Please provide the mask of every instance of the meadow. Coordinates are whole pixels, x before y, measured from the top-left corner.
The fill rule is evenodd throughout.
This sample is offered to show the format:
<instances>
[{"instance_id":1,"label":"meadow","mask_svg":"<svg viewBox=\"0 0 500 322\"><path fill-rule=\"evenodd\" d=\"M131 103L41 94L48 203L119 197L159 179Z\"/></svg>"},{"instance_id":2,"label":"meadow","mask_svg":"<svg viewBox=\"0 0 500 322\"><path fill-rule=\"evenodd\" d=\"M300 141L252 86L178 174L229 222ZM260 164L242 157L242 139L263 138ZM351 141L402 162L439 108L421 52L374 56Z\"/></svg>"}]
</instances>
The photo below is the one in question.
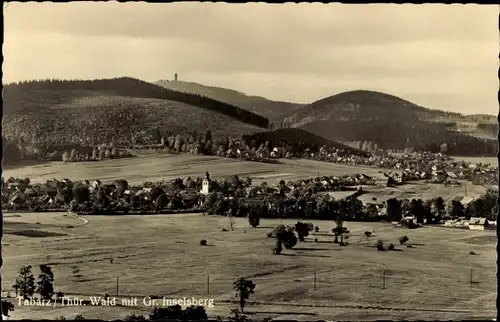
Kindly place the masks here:
<instances>
[{"instance_id":1,"label":"meadow","mask_svg":"<svg viewBox=\"0 0 500 322\"><path fill-rule=\"evenodd\" d=\"M4 214L3 258L6 264L3 273L3 296L15 294L12 288L18 268L31 264L37 277L39 264L48 264L54 269L56 290L85 299L91 296L116 296L118 283L118 299L138 297L139 305L108 307L91 306L42 308L16 306L12 316L17 319L34 317L48 319L79 314L92 318L113 319L134 313L149 314L153 309L140 303L145 296L213 298L216 306L206 308L210 316L227 316L236 305L232 283L239 277L248 277L258 285L248 310L250 317L306 320L443 319L491 318L495 316L496 280L495 276L496 238L493 231L476 231L431 227L412 230L397 228L390 224L351 222L345 223L351 232L347 248L333 243L333 221L312 221L321 229L291 250L285 250L282 255L273 255L271 249L276 241L265 235L278 224L295 224L298 220L280 220L262 219L259 227L251 228L245 218L236 218L235 230L230 232L228 218L198 214L168 215L90 216L83 218L67 213ZM363 173L380 179L380 185L364 188L369 192L361 197L366 203L376 197L380 201L390 198L427 198L439 196L446 200L462 195L481 195L486 188L468 183L457 187L417 182L392 188L384 187L382 169L304 160L280 160L280 164L268 164L215 157L153 153L142 153L136 158L64 164L56 162L5 169L4 177L28 177L33 182L42 182L53 178L98 179L107 182L123 178L134 184L155 180L203 176L208 171L212 177L250 176L255 184L294 180L322 175L351 175ZM396 251L380 252L373 247L378 239L396 245ZM407 235L414 247L399 246L398 237ZM374 236L367 240L364 231L372 231ZM208 246L200 246L200 239L208 240ZM342 198L342 192L334 193L336 199Z\"/></svg>"},{"instance_id":2,"label":"meadow","mask_svg":"<svg viewBox=\"0 0 500 322\"><path fill-rule=\"evenodd\" d=\"M233 232L229 228L229 218L199 214L134 216L89 216L83 219L67 213L35 214L26 213L6 216L3 255L5 263L3 278L4 290L11 292L17 270L23 265L32 265L37 276L39 264L49 264L54 269L56 290L85 299L91 296L116 295L118 278L118 298L138 297L138 306L95 307L91 306L43 308L17 306L12 318L55 318L62 315L68 317L80 313L87 317L111 319L135 313L148 314L153 309L141 303L144 296L213 298L216 306L207 310L210 316L227 316L231 308L236 307L232 282L239 277L248 277L257 284L251 305L247 308L249 316L291 319L345 319L365 320L385 318L390 319L427 319L491 318L496 315L495 250L496 238L493 231L475 231L429 227L413 230L398 228L390 224L345 222L350 231L349 245L345 247L334 244L331 229L336 226L333 221L312 221L321 228L294 248L273 256L271 249L276 241L265 234L280 223L293 225L297 220L280 220L262 219L259 227L251 228L246 219L237 217ZM35 229L58 233L62 236L40 238L12 235L15 230ZM378 238L396 245L396 251L380 252L373 247ZM398 244L398 237L407 235L413 248ZM367 240L364 231L372 231L374 236ZM200 246L200 239L208 240L207 246ZM80 278L75 276L75 266L79 271ZM469 255L472 250L478 255Z\"/></svg>"}]
</instances>

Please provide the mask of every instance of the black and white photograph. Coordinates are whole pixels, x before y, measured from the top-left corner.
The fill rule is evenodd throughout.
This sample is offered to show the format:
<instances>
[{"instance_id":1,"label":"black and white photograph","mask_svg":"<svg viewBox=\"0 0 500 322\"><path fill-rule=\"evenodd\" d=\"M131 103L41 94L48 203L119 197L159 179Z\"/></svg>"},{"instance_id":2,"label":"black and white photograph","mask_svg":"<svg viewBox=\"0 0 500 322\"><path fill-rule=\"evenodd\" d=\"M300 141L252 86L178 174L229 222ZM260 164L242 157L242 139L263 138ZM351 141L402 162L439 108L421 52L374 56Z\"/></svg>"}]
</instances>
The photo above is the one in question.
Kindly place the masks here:
<instances>
[{"instance_id":1,"label":"black and white photograph","mask_svg":"<svg viewBox=\"0 0 500 322\"><path fill-rule=\"evenodd\" d=\"M262 321L497 320L497 224L499 185L498 150L499 5L466 4L369 4L173 2L169 3L76 1L64 3L46 2L4 2L1 210L2 215L1 264L1 310L3 320L200 321L258 322Z\"/></svg>"}]
</instances>

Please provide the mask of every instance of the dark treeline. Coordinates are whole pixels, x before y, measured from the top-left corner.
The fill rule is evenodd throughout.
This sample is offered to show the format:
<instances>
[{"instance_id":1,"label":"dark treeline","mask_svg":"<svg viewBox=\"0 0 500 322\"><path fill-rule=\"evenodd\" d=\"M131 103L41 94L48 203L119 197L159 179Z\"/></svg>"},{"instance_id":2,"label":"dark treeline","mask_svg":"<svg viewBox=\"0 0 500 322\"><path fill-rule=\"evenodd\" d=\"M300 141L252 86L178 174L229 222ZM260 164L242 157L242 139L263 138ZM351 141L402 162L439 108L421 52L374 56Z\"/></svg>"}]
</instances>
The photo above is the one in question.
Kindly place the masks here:
<instances>
[{"instance_id":1,"label":"dark treeline","mask_svg":"<svg viewBox=\"0 0 500 322\"><path fill-rule=\"evenodd\" d=\"M413 149L416 151L428 151L433 153L437 153L441 144L446 143L448 147L448 155L476 156L492 156L496 155L498 147L498 141L489 139L483 139L451 132L439 123L428 123L416 120L408 119L406 123L400 119L376 117L378 118L366 118L354 119L350 118L346 120L339 119L335 120L319 121L307 124L301 127L305 130L332 140L343 141L372 141L378 144L378 147L382 149L392 149L396 150ZM281 124L280 127L286 127L286 125Z\"/></svg>"},{"instance_id":2,"label":"dark treeline","mask_svg":"<svg viewBox=\"0 0 500 322\"><path fill-rule=\"evenodd\" d=\"M242 138L246 143L254 142L258 145L269 142L271 146L286 146L288 151L295 154L302 153L307 149L312 153L317 153L323 147L339 149L348 154L359 155L369 157L370 154L336 142L334 142L301 129L276 129L278 130L262 132L249 135L243 135Z\"/></svg>"},{"instance_id":3,"label":"dark treeline","mask_svg":"<svg viewBox=\"0 0 500 322\"><path fill-rule=\"evenodd\" d=\"M18 107L25 105L26 100L36 100L40 98L50 101L57 101L63 99L67 93L62 93L59 91L70 91L74 90L79 91L101 91L130 97L163 99L181 102L221 113L235 118L249 124L255 125L260 127L267 128L269 123L267 119L261 116L230 104L217 101L204 96L174 91L136 79L127 77L122 78L89 80L42 80L26 81L5 85L3 96L6 108L4 112L7 113L25 112ZM33 112L36 112L36 105L33 105ZM52 91L44 94L43 91Z\"/></svg>"}]
</instances>

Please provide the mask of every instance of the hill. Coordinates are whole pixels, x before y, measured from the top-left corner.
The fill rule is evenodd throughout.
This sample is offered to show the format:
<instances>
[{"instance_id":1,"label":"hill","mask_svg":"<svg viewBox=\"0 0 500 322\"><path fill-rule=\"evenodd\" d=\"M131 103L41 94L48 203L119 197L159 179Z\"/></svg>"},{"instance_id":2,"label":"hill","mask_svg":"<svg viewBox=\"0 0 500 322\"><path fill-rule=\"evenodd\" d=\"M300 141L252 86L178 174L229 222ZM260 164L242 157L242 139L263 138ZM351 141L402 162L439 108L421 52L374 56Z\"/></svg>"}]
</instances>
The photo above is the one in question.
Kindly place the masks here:
<instances>
[{"instance_id":1,"label":"hill","mask_svg":"<svg viewBox=\"0 0 500 322\"><path fill-rule=\"evenodd\" d=\"M161 80L154 83L165 88L181 92L196 94L211 98L215 100L237 106L249 111L265 117L271 120L278 120L285 114L296 110L305 105L293 103L269 100L265 98L257 96L249 96L243 93L234 90L218 87L208 86L192 82Z\"/></svg>"},{"instance_id":2,"label":"hill","mask_svg":"<svg viewBox=\"0 0 500 322\"><path fill-rule=\"evenodd\" d=\"M3 94L4 104L4 113L11 114L16 114L30 112L38 112L42 109L58 104L64 103L76 97L85 96L85 92L100 93L104 93L119 96L141 98L162 99L185 103L227 115L243 122L265 128L268 128L268 119L235 106L196 94L184 93L168 89L136 79L127 77L122 78L91 80L58 80L30 81L5 85Z\"/></svg>"},{"instance_id":3,"label":"hill","mask_svg":"<svg viewBox=\"0 0 500 322\"><path fill-rule=\"evenodd\" d=\"M491 136L484 138L477 138L461 132L464 124L471 124L473 134L490 131L498 125L486 125L488 130L481 130L481 124L473 121L491 122L491 117L486 119L482 116L465 116L460 114L428 109L392 95L378 92L362 90L355 90L328 97L317 101L285 116L281 122L274 122L274 127L289 127L300 128L331 140L351 142L356 141L374 141L380 148L389 149L403 149L407 148L426 149L438 152L442 143L447 143L449 154L480 155L492 155L497 153L497 140L493 140Z\"/></svg>"},{"instance_id":4,"label":"hill","mask_svg":"<svg viewBox=\"0 0 500 322\"><path fill-rule=\"evenodd\" d=\"M313 152L318 151L323 146L327 146L325 147L340 149L351 154L360 154L368 156L370 154L337 142L329 140L323 137L319 136L298 128L290 128L286 129L279 129L272 131L259 132L247 135L243 135L243 139L248 143L255 140L257 146L268 141L270 142L271 146L280 146L285 145L297 148L298 151L302 151L304 146L306 146Z\"/></svg>"},{"instance_id":5,"label":"hill","mask_svg":"<svg viewBox=\"0 0 500 322\"><path fill-rule=\"evenodd\" d=\"M261 131L266 128L268 122L265 118L236 107L197 95L175 92L133 78L119 78L115 79L80 81L37 81L6 85L3 92L4 110L2 129L2 136L26 148L55 150L66 149L71 146L100 144L104 143L127 144L136 133L158 128L162 133L203 133L209 128L215 137L235 136L239 137L243 134Z\"/></svg>"}]
</instances>

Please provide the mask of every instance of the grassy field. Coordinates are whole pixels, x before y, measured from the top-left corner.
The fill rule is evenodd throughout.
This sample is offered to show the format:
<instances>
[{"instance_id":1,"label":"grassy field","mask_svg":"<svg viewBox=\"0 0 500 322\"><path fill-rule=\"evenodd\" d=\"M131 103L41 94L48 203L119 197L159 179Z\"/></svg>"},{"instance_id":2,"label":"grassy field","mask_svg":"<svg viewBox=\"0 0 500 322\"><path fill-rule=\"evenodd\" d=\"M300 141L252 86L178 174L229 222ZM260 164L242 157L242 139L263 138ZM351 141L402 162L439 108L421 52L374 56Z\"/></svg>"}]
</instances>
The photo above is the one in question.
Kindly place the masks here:
<instances>
[{"instance_id":1,"label":"grassy field","mask_svg":"<svg viewBox=\"0 0 500 322\"><path fill-rule=\"evenodd\" d=\"M246 219L236 219L235 231L221 231L229 225L227 218L200 215L132 216L88 216L86 221L69 214L27 214L5 217L3 253L5 264L3 278L4 291L10 289L21 265L32 265L37 276L39 264L50 264L54 269L56 289L81 298L116 294L116 278L119 277L119 298L135 296L140 300L136 307L71 307L39 308L16 306L13 318L53 318L63 315L69 317L81 313L88 317L111 319L134 313L149 313L152 309L141 304L143 296L158 295L173 298L191 297L215 299L215 307L207 309L211 316L225 316L237 304L225 302L235 298L231 283L238 277L246 276L256 283L254 303L247 308L251 316L302 319L368 320L384 318L391 319L432 319L489 318L495 316L495 277L496 239L493 231L472 231L430 227L408 230L381 223L345 223L351 232L348 248L332 243L333 237L329 232L334 226L333 221L316 221L321 230L281 256L270 253L275 241L265 236L280 220L261 220L260 227L252 229ZM59 233L66 236L39 238L11 235L13 231L35 228L40 230ZM373 246L378 238L393 244L401 251L379 252ZM415 248L402 247L396 242L401 235L407 235ZM367 241L364 231L374 231L375 236ZM72 272L75 265L82 276L78 279ZM199 246L200 239L208 240L208 246ZM297 220L283 220L283 224L293 224ZM383 279L384 269L386 273L385 289ZM473 283L469 283L472 269ZM473 250L477 255L468 255ZM210 284L208 293L207 278Z\"/></svg>"},{"instance_id":2,"label":"grassy field","mask_svg":"<svg viewBox=\"0 0 500 322\"><path fill-rule=\"evenodd\" d=\"M498 158L496 157L478 157L458 156L453 156L451 157L453 161L461 161L473 163L481 163L488 164L488 163L493 166L498 166ZM397 156L403 156L404 154L405 153L397 152L393 152L392 155Z\"/></svg>"},{"instance_id":3,"label":"grassy field","mask_svg":"<svg viewBox=\"0 0 500 322\"><path fill-rule=\"evenodd\" d=\"M493 166L498 166L498 158L496 157L468 157L454 156L451 158L455 159L453 160L462 161L474 163L481 163L488 164L488 163Z\"/></svg>"},{"instance_id":4,"label":"grassy field","mask_svg":"<svg viewBox=\"0 0 500 322\"><path fill-rule=\"evenodd\" d=\"M154 180L171 179L190 176L194 178L198 176L203 177L207 171L214 177L223 177L236 174L244 177L249 176L257 183L264 181L270 184L278 182L282 179L287 180L295 180L301 178L309 178L319 175L339 175L363 173L374 176L382 176L381 169L320 162L305 160L280 160L281 164L274 164L254 162L211 156L175 155L164 153L146 153L142 152L137 158L108 160L97 162L84 162L63 164L63 162L54 162L38 165L4 169L3 178L13 177L28 177L34 182L44 181L55 178L84 179L99 179L104 182L119 179L125 179L132 183L141 183L147 180Z\"/></svg>"}]
</instances>

